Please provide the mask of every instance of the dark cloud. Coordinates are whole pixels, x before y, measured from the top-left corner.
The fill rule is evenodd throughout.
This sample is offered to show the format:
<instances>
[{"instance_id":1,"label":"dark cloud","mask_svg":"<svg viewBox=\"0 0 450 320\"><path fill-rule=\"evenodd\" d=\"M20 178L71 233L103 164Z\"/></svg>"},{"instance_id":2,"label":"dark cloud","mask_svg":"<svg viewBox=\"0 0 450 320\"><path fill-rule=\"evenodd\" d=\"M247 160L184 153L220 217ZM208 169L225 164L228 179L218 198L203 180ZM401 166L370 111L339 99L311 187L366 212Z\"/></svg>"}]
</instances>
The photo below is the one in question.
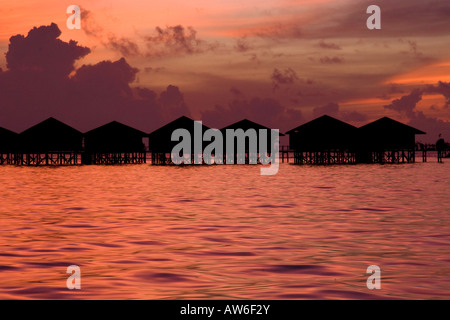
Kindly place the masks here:
<instances>
[{"instance_id":1,"label":"dark cloud","mask_svg":"<svg viewBox=\"0 0 450 320\"><path fill-rule=\"evenodd\" d=\"M406 92L397 84L393 83L394 84L390 84L388 88L385 92L378 96L378 98L385 100L392 100L392 98L391 96L395 94L402 94Z\"/></svg>"},{"instance_id":2,"label":"dark cloud","mask_svg":"<svg viewBox=\"0 0 450 320\"><path fill-rule=\"evenodd\" d=\"M252 47L246 37L243 37L236 39L235 49L239 52L246 52L252 49Z\"/></svg>"},{"instance_id":3,"label":"dark cloud","mask_svg":"<svg viewBox=\"0 0 450 320\"><path fill-rule=\"evenodd\" d=\"M175 26L169 26L165 28L156 27L153 35L144 37L147 47L146 55L151 56L163 56L172 55L189 54L187 55L202 53L214 49L215 45L206 42L197 38L197 33L195 29L191 27L185 27L181 25L177 25Z\"/></svg>"},{"instance_id":4,"label":"dark cloud","mask_svg":"<svg viewBox=\"0 0 450 320\"><path fill-rule=\"evenodd\" d=\"M419 88L413 89L409 94L405 95L399 99L394 100L390 105L386 105L385 108L398 112L400 115L405 116L409 119L409 124L428 133L424 139L427 142L435 142L441 133L446 140L450 140L450 122L442 120L436 117L431 117L424 114L425 113L416 109L417 103L422 100L422 95L433 93L441 94L446 99L446 103L445 107L448 109L450 92L450 83L440 82L436 85L429 85Z\"/></svg>"},{"instance_id":5,"label":"dark cloud","mask_svg":"<svg viewBox=\"0 0 450 320\"><path fill-rule=\"evenodd\" d=\"M214 109L202 112L202 118L206 124L210 125L217 128L221 128L227 125L245 118L275 129L280 129L281 131L289 129L301 123L303 117L301 111L298 110L285 108L279 101L271 98L263 98L255 97L250 100L244 99L234 99L226 106L216 105Z\"/></svg>"},{"instance_id":6,"label":"dark cloud","mask_svg":"<svg viewBox=\"0 0 450 320\"><path fill-rule=\"evenodd\" d=\"M339 104L333 102L313 109L313 117L315 118L319 117L323 115L327 115L338 118L344 121L351 122L362 122L367 120L366 116L356 111L341 111Z\"/></svg>"},{"instance_id":7,"label":"dark cloud","mask_svg":"<svg viewBox=\"0 0 450 320\"><path fill-rule=\"evenodd\" d=\"M238 89L234 87L232 87L231 86L230 91L234 96L239 97L243 96L242 92Z\"/></svg>"},{"instance_id":8,"label":"dark cloud","mask_svg":"<svg viewBox=\"0 0 450 320\"><path fill-rule=\"evenodd\" d=\"M107 46L112 49L119 52L124 56L127 56L125 57L140 55L141 53L139 47L136 42L130 39L124 37L118 38L115 36L110 36L108 39Z\"/></svg>"},{"instance_id":9,"label":"dark cloud","mask_svg":"<svg viewBox=\"0 0 450 320\"><path fill-rule=\"evenodd\" d=\"M299 80L299 79L296 73L293 69L289 68L285 69L286 70L281 71L276 68L275 68L271 76L271 78L273 85L274 89L276 89L280 87L280 85L292 84L297 81Z\"/></svg>"},{"instance_id":10,"label":"dark cloud","mask_svg":"<svg viewBox=\"0 0 450 320\"><path fill-rule=\"evenodd\" d=\"M53 23L48 26L43 26L30 30L27 36L19 35L14 36L9 39L10 43L6 55L7 68L12 71L39 71L59 77L63 77L69 75L74 69L74 62L88 54L91 51L85 47L79 46L76 41L64 42L59 39L61 32L56 24ZM34 48L33 52L28 51L30 48Z\"/></svg>"},{"instance_id":11,"label":"dark cloud","mask_svg":"<svg viewBox=\"0 0 450 320\"><path fill-rule=\"evenodd\" d=\"M167 69L164 67L145 67L144 70L145 73L157 73L165 71Z\"/></svg>"},{"instance_id":12,"label":"dark cloud","mask_svg":"<svg viewBox=\"0 0 450 320\"><path fill-rule=\"evenodd\" d=\"M164 28L157 26L152 34L144 36L136 35L137 39L141 40L146 46L140 47L137 41L129 37L119 36L105 30L97 24L93 15L89 10L82 8L81 12L83 24L82 30L89 36L96 38L106 47L116 51L126 57L135 56L139 55L149 57L159 57L176 55L195 54L203 53L218 48L218 43L209 43L197 37L197 31L192 27L185 27L181 25L169 26Z\"/></svg>"},{"instance_id":13,"label":"dark cloud","mask_svg":"<svg viewBox=\"0 0 450 320\"><path fill-rule=\"evenodd\" d=\"M324 49L339 50L343 49L338 44L330 42L326 42L322 40L318 43L318 46Z\"/></svg>"},{"instance_id":14,"label":"dark cloud","mask_svg":"<svg viewBox=\"0 0 450 320\"><path fill-rule=\"evenodd\" d=\"M439 81L437 85L428 85L424 90L425 92L430 93L435 93L440 94L445 97L446 101L445 106L446 108L450 107L450 83L443 82Z\"/></svg>"},{"instance_id":15,"label":"dark cloud","mask_svg":"<svg viewBox=\"0 0 450 320\"><path fill-rule=\"evenodd\" d=\"M319 62L323 64L339 64L344 62L344 59L340 57L335 56L333 57L324 56L319 59Z\"/></svg>"},{"instance_id":16,"label":"dark cloud","mask_svg":"<svg viewBox=\"0 0 450 320\"><path fill-rule=\"evenodd\" d=\"M408 50L399 52L402 53L400 54L406 55L422 63L429 63L434 62L435 58L428 56L427 56L422 52L420 50L417 41L411 40L404 41L403 39L399 39L398 41L403 43L405 41L408 46Z\"/></svg>"},{"instance_id":17,"label":"dark cloud","mask_svg":"<svg viewBox=\"0 0 450 320\"><path fill-rule=\"evenodd\" d=\"M80 11L82 24L82 29L85 33L86 35L91 36L96 38L100 38L104 32L103 27L97 24L93 17L93 16L92 12L83 7L80 7Z\"/></svg>"},{"instance_id":18,"label":"dark cloud","mask_svg":"<svg viewBox=\"0 0 450 320\"><path fill-rule=\"evenodd\" d=\"M275 23L258 27L250 31L250 35L273 40L278 41L284 39L295 39L303 37L303 32L299 26L298 22L278 22L280 23Z\"/></svg>"},{"instance_id":19,"label":"dark cloud","mask_svg":"<svg viewBox=\"0 0 450 320\"><path fill-rule=\"evenodd\" d=\"M400 113L402 113L409 117L411 117L416 106L418 102L422 100L422 97L423 91L419 89L414 89L411 93L393 101L390 105L385 105L384 108L396 111Z\"/></svg>"},{"instance_id":20,"label":"dark cloud","mask_svg":"<svg viewBox=\"0 0 450 320\"><path fill-rule=\"evenodd\" d=\"M61 30L54 24L32 29L26 37L19 35L12 37L7 54L8 69L0 73L0 125L19 131L48 117L52 116L75 126L81 130L86 130L113 120L121 121L147 132L182 114L189 115L189 111L184 101L183 95L177 86L169 86L159 95L150 89L130 86L135 81L138 70L129 65L124 58L114 61L102 61L95 64L83 65L77 69L74 68L74 62L89 53L89 49L78 45L75 41L65 42L58 39Z\"/></svg>"},{"instance_id":21,"label":"dark cloud","mask_svg":"<svg viewBox=\"0 0 450 320\"><path fill-rule=\"evenodd\" d=\"M119 52L122 56L127 57L139 55L141 54L141 50L136 42L130 38L124 37L120 37L111 33L107 33L101 26L97 24L93 16L92 12L84 8L81 8L82 29L85 33L87 35L95 38L99 41L106 47L112 50Z\"/></svg>"},{"instance_id":22,"label":"dark cloud","mask_svg":"<svg viewBox=\"0 0 450 320\"><path fill-rule=\"evenodd\" d=\"M178 117L184 115L189 116L190 114L189 110L185 102L184 97L178 87L171 85L169 85L166 90L161 93L159 99L160 104L164 113L166 110L170 112L166 116L167 118L174 117Z\"/></svg>"}]
</instances>

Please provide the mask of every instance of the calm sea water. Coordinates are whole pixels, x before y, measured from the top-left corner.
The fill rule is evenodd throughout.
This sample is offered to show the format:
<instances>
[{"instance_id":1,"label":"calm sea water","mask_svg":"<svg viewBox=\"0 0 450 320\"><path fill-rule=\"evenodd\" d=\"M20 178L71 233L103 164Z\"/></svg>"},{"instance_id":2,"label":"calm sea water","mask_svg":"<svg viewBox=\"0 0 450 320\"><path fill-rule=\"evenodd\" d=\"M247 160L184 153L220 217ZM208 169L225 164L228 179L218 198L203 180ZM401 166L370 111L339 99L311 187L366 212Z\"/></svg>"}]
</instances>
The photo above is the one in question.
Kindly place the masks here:
<instances>
[{"instance_id":1,"label":"calm sea water","mask_svg":"<svg viewBox=\"0 0 450 320\"><path fill-rule=\"evenodd\" d=\"M398 165L369 165L314 167L282 164L277 176L259 176L259 166L153 167L149 165L60 167L54 168L0 167L1 202L0 213L0 298L79 299L291 299L450 298L450 161L440 165L430 159L429 163ZM381 269L381 290L369 290L366 286L368 265L378 265ZM78 265L81 269L81 290L67 290L68 265Z\"/></svg>"}]
</instances>

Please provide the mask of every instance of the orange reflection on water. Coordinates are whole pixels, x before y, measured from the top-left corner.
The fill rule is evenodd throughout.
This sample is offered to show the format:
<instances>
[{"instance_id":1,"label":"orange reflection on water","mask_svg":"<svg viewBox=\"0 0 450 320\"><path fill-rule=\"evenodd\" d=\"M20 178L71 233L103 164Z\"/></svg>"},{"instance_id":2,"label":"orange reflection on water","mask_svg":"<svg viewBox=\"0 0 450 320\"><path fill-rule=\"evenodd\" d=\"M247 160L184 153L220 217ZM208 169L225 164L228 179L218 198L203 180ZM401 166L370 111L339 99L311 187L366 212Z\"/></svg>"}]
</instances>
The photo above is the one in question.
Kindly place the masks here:
<instances>
[{"instance_id":1,"label":"orange reflection on water","mask_svg":"<svg viewBox=\"0 0 450 320\"><path fill-rule=\"evenodd\" d=\"M448 173L449 161L440 165L433 162L408 165L366 165L317 167L282 165L276 176L259 176L260 166L160 167L144 165L104 167L100 166L86 166L62 168L34 168L0 167L0 182L3 187L0 221L0 298L124 299L212 299L431 298L450 298L449 276L450 246ZM366 289L366 268L374 263L382 269L382 290ZM81 266L81 290L66 289L66 268L70 265Z\"/></svg>"}]
</instances>

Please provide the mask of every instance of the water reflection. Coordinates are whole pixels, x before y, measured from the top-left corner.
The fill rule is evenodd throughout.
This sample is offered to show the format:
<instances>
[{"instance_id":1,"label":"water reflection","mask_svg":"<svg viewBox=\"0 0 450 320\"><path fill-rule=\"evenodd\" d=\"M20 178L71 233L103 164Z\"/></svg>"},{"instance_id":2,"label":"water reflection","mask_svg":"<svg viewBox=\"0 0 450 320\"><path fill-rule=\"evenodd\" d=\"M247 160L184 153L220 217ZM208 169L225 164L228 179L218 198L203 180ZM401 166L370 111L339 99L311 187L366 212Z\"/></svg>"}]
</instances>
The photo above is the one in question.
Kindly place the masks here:
<instances>
[{"instance_id":1,"label":"water reflection","mask_svg":"<svg viewBox=\"0 0 450 320\"><path fill-rule=\"evenodd\" d=\"M326 167L301 167L284 164L276 176L259 176L259 166L155 167L144 165L109 167L93 166L62 168L31 168L1 167L2 203L0 219L0 298L58 298L233 299L386 298L391 299L414 298L449 298L450 227L449 220L450 201L448 183L450 164L418 163L411 165L369 165ZM70 265L81 266L82 290L72 292L66 288L66 268ZM382 289L371 291L365 287L367 267L374 264L382 268Z\"/></svg>"}]
</instances>

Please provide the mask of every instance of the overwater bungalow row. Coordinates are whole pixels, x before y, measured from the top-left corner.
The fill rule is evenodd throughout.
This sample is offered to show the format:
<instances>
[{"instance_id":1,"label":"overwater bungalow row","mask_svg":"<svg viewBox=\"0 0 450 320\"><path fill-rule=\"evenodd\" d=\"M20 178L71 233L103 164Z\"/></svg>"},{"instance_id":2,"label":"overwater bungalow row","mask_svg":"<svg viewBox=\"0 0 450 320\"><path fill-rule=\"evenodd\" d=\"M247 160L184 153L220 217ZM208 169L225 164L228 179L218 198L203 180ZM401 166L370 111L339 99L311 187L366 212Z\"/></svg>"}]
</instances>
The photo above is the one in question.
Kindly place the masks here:
<instances>
[{"instance_id":1,"label":"overwater bungalow row","mask_svg":"<svg viewBox=\"0 0 450 320\"><path fill-rule=\"evenodd\" d=\"M50 118L41 122L18 134L0 127L0 164L25 165L127 164L146 163L149 151L152 164L163 165L172 164L172 150L180 141L172 141L172 135L176 129L185 129L192 138L190 142L191 152L188 163L204 163L208 159L203 159L203 151L208 142L204 142L200 150L196 144L196 134L202 136L210 128L187 117L183 116L165 125L149 134L115 121L83 133L56 119ZM289 146L281 148L280 157L289 159L289 154L293 155L293 164L345 164L368 163L408 163L415 162L415 137L425 132L386 117L380 119L358 128L332 117L325 115L288 131L289 139ZM252 163L249 158L251 152L250 143L259 147L261 138L267 139L266 153L270 154L273 150L269 132L269 128L249 120L245 119L217 130L223 137L222 155L216 152L212 155L227 164L227 157L233 156L232 163ZM245 132L254 128L253 134L247 134L244 139L233 136L234 151L227 150L227 129L241 129ZM442 150L437 154L440 161L448 150ZM238 144L245 144L245 151L238 152ZM260 137L260 129L265 129L268 136ZM143 142L148 138L148 150ZM426 162L426 149L422 159Z\"/></svg>"},{"instance_id":2,"label":"overwater bungalow row","mask_svg":"<svg viewBox=\"0 0 450 320\"><path fill-rule=\"evenodd\" d=\"M19 134L14 133L14 136L9 133L10 141L2 132L1 139L0 151L2 164L25 165L71 165L80 164L81 158L83 134L79 131L53 118L49 118L27 129Z\"/></svg>"},{"instance_id":3,"label":"overwater bungalow row","mask_svg":"<svg viewBox=\"0 0 450 320\"><path fill-rule=\"evenodd\" d=\"M415 162L415 136L426 133L419 130L389 118L385 117L358 128L329 116L325 115L289 131L290 148L294 155L294 163L299 164L345 164L368 163L410 163Z\"/></svg>"}]
</instances>

